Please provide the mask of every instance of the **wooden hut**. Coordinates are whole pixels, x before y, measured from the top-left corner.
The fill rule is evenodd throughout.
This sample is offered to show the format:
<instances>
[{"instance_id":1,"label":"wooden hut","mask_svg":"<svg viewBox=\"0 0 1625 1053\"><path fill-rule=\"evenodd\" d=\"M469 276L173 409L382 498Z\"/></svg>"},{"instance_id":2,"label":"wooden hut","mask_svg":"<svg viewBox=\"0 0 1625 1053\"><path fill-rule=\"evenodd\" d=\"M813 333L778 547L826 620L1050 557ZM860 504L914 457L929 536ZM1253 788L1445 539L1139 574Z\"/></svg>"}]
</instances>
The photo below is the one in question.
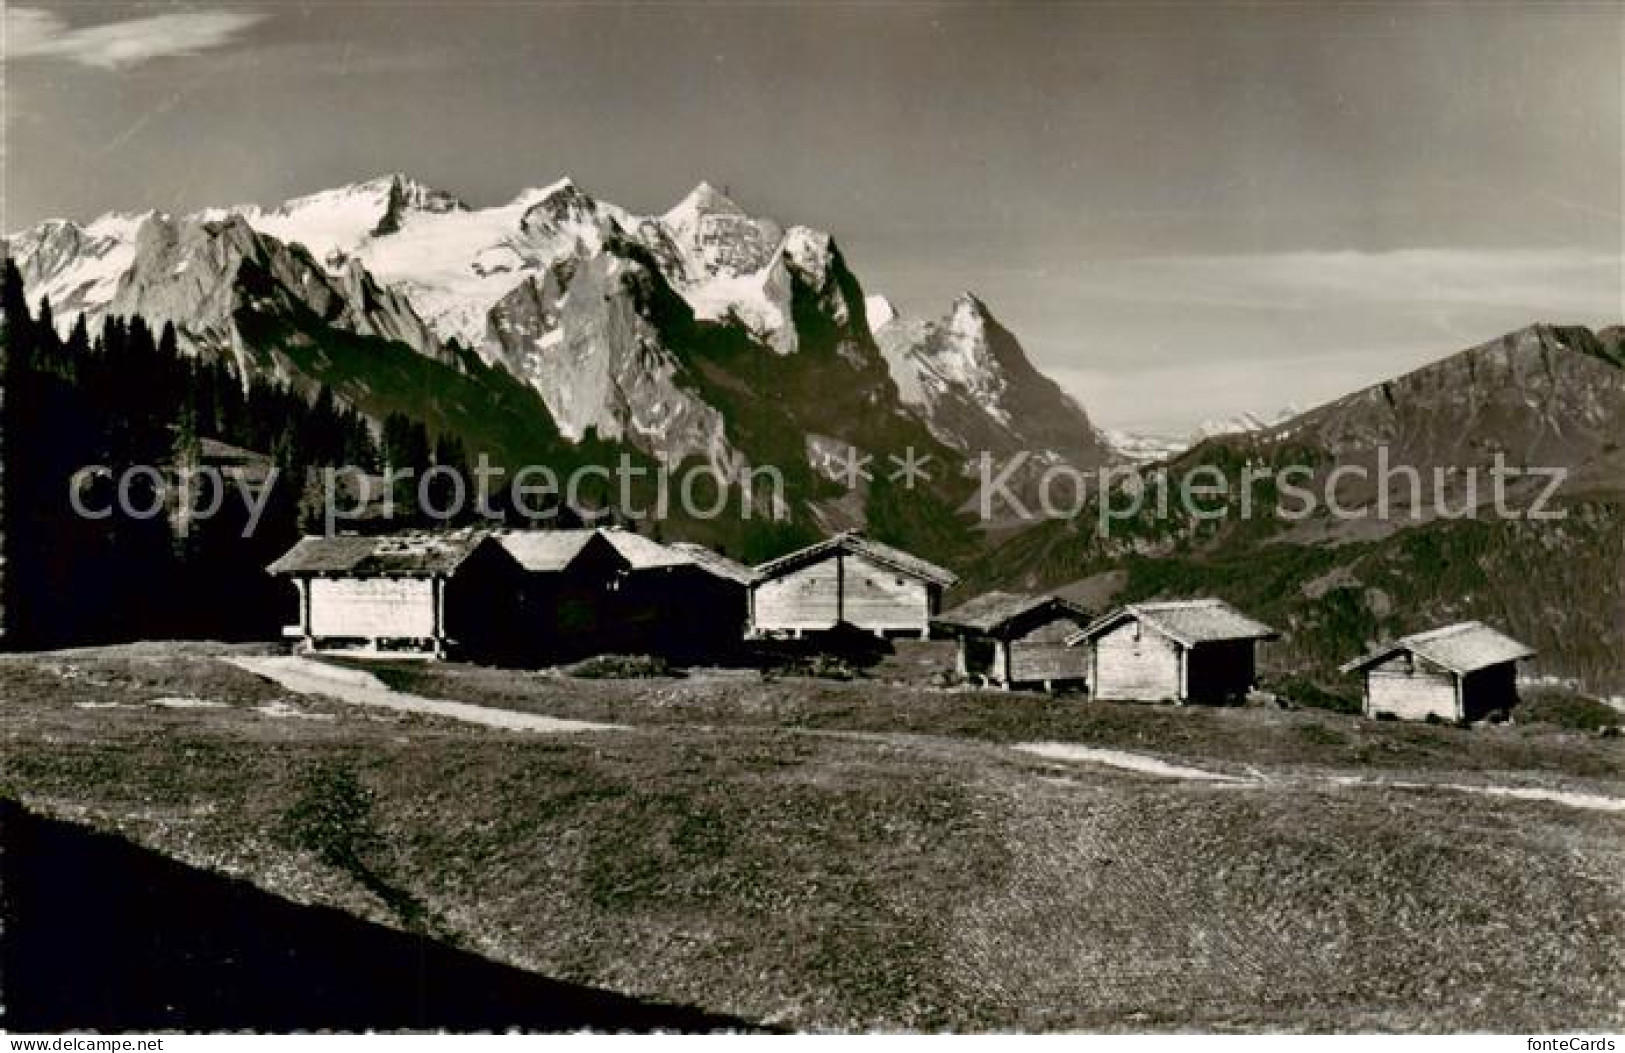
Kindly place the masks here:
<instances>
[{"instance_id":1,"label":"wooden hut","mask_svg":"<svg viewBox=\"0 0 1625 1053\"><path fill-rule=\"evenodd\" d=\"M1200 599L1129 604L1108 613L1068 639L1071 646L1087 645L1090 653L1089 681L1094 698L1139 701L1216 702L1242 697L1255 685L1255 647L1258 641L1278 638L1276 631L1243 615L1220 599Z\"/></svg>"},{"instance_id":2,"label":"wooden hut","mask_svg":"<svg viewBox=\"0 0 1625 1053\"><path fill-rule=\"evenodd\" d=\"M1041 686L1046 690L1086 684L1089 673L1089 650L1067 646L1067 641L1090 623L1086 610L1058 596L1019 594L995 591L980 595L932 620L932 627L940 633L958 639L957 671L962 678L1007 688Z\"/></svg>"},{"instance_id":3,"label":"wooden hut","mask_svg":"<svg viewBox=\"0 0 1625 1053\"><path fill-rule=\"evenodd\" d=\"M913 555L854 532L847 532L756 567L750 587L750 634L755 637L796 637L838 629L856 630L880 637L927 637L931 618L939 611L942 593L958 580L951 572Z\"/></svg>"},{"instance_id":4,"label":"wooden hut","mask_svg":"<svg viewBox=\"0 0 1625 1053\"><path fill-rule=\"evenodd\" d=\"M304 537L268 568L269 572L292 581L298 594L297 623L283 631L305 649L380 655L443 657L467 637L482 638L478 603L458 603L459 592L491 598L505 594L513 580L513 565L485 532L466 530L445 533L415 532L376 536Z\"/></svg>"},{"instance_id":5,"label":"wooden hut","mask_svg":"<svg viewBox=\"0 0 1625 1053\"><path fill-rule=\"evenodd\" d=\"M1425 719L1430 716L1452 721L1481 719L1492 712L1510 710L1517 702L1516 663L1533 656L1534 650L1478 621L1459 623L1399 638L1341 667L1343 672L1363 674L1363 707L1367 717L1387 714L1404 719Z\"/></svg>"}]
</instances>

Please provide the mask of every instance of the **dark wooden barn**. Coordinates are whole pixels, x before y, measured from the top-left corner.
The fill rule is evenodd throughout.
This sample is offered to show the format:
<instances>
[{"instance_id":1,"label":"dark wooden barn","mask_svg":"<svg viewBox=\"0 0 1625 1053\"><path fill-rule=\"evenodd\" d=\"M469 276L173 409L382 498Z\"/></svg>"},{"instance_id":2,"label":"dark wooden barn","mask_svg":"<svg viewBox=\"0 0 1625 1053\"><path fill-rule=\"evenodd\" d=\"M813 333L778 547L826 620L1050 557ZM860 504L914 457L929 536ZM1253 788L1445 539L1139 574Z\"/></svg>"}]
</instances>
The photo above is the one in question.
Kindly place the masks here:
<instances>
[{"instance_id":1,"label":"dark wooden barn","mask_svg":"<svg viewBox=\"0 0 1625 1053\"><path fill-rule=\"evenodd\" d=\"M1138 701L1217 702L1241 698L1256 684L1255 647L1259 641L1279 638L1276 631L1243 615L1221 600L1209 598L1130 604L1110 612L1071 637L1068 643L1090 649L1090 689L1096 698Z\"/></svg>"},{"instance_id":2,"label":"dark wooden barn","mask_svg":"<svg viewBox=\"0 0 1625 1053\"><path fill-rule=\"evenodd\" d=\"M1359 672L1363 678L1363 708L1367 716L1390 715L1404 719L1476 720L1498 711L1507 712L1517 703L1516 664L1536 653L1524 644L1474 620L1399 638L1341 667L1344 673Z\"/></svg>"},{"instance_id":3,"label":"dark wooden barn","mask_svg":"<svg viewBox=\"0 0 1625 1053\"><path fill-rule=\"evenodd\" d=\"M1089 674L1089 649L1069 647L1067 641L1089 623L1088 613L1081 607L1054 595L1028 595L994 591L980 595L932 620L934 631L958 640L957 673L966 680L1007 688L1041 687L1046 690L1085 685Z\"/></svg>"},{"instance_id":4,"label":"dark wooden barn","mask_svg":"<svg viewBox=\"0 0 1625 1053\"><path fill-rule=\"evenodd\" d=\"M604 653L657 654L691 661L724 655L738 646L744 631L749 570L717 554L691 547L668 546L623 529L590 529L500 532L496 540L521 571L504 632L492 636L492 647L513 661L546 662Z\"/></svg>"}]
</instances>

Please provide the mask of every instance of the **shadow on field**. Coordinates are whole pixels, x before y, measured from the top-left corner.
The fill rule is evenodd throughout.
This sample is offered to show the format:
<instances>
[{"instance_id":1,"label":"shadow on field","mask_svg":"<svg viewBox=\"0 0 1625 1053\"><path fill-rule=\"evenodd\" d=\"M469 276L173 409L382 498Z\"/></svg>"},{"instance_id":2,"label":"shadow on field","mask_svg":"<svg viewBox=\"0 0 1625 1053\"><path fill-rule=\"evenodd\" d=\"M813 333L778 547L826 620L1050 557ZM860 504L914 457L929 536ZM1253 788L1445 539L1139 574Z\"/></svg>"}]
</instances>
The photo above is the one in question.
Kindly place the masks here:
<instances>
[{"instance_id":1,"label":"shadow on field","mask_svg":"<svg viewBox=\"0 0 1625 1053\"><path fill-rule=\"evenodd\" d=\"M430 940L366 922L335 909L295 904L239 881L191 868L116 837L29 813L12 801L0 800L0 897L3 901L0 966L6 1030L49 1033L64 1030L362 1030L366 1029L704 1031L750 1028L742 1021L685 1008L655 1004L530 974Z\"/></svg>"}]
</instances>

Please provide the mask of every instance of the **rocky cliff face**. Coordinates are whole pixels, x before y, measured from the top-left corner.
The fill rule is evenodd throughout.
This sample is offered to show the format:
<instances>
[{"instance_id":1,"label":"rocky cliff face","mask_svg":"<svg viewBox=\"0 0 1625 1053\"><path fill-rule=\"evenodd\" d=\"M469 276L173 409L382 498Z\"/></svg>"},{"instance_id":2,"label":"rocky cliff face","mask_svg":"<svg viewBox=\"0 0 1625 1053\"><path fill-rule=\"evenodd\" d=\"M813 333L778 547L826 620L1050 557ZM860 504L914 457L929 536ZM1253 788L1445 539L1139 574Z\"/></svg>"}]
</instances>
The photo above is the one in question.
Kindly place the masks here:
<instances>
[{"instance_id":1,"label":"rocky cliff face","mask_svg":"<svg viewBox=\"0 0 1625 1053\"><path fill-rule=\"evenodd\" d=\"M589 431L679 460L692 456L723 464L732 457L723 415L692 393L684 383L684 366L666 345L662 332L650 318L649 302L662 278L642 262L612 250L559 261L540 276L530 276L491 309L486 351L517 376L528 379L540 394L564 437L580 441Z\"/></svg>"},{"instance_id":2,"label":"rocky cliff face","mask_svg":"<svg viewBox=\"0 0 1625 1053\"><path fill-rule=\"evenodd\" d=\"M874 304L877 316L887 319L874 333L906 404L914 408L941 441L973 457L986 451L1001 459L1025 450L1038 458L1089 468L1108 462L1115 456L1105 436L1095 428L1080 405L1033 366L1015 337L994 319L986 305L969 292L956 299L946 316L933 322L897 316L886 300Z\"/></svg>"}]
</instances>

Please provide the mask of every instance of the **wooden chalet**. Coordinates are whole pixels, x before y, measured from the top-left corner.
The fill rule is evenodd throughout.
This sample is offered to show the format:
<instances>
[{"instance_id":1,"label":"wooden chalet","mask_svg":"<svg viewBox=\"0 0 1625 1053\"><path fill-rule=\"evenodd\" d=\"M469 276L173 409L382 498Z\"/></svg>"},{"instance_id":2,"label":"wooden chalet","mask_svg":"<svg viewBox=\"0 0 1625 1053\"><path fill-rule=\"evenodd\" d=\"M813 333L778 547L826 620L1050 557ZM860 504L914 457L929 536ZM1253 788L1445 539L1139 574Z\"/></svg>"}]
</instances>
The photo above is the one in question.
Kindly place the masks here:
<instances>
[{"instance_id":1,"label":"wooden chalet","mask_svg":"<svg viewBox=\"0 0 1625 1053\"><path fill-rule=\"evenodd\" d=\"M1431 716L1450 721L1475 720L1494 712L1510 710L1517 701L1516 664L1535 655L1534 650L1478 621L1459 623L1399 638L1341 667L1342 672L1363 675L1363 709L1367 716L1391 715L1403 719L1421 720Z\"/></svg>"},{"instance_id":2,"label":"wooden chalet","mask_svg":"<svg viewBox=\"0 0 1625 1053\"><path fill-rule=\"evenodd\" d=\"M931 618L938 612L943 592L958 580L954 574L911 554L853 532L847 532L756 567L749 588L749 633L755 638L797 637L839 629L855 630L881 637L928 637Z\"/></svg>"},{"instance_id":3,"label":"wooden chalet","mask_svg":"<svg viewBox=\"0 0 1625 1053\"><path fill-rule=\"evenodd\" d=\"M994 591L980 595L932 620L933 629L958 641L957 671L962 679L1007 688L1039 686L1046 690L1085 685L1089 677L1090 650L1071 647L1066 642L1089 624L1088 612L1077 605L1054 595L1028 595Z\"/></svg>"},{"instance_id":4,"label":"wooden chalet","mask_svg":"<svg viewBox=\"0 0 1625 1053\"><path fill-rule=\"evenodd\" d=\"M1072 646L1087 646L1090 654L1089 680L1094 698L1137 701L1217 702L1243 697L1254 685L1256 677L1255 645L1260 641L1279 638L1278 632L1244 615L1221 600L1211 598L1130 604L1111 611L1068 639Z\"/></svg>"},{"instance_id":5,"label":"wooden chalet","mask_svg":"<svg viewBox=\"0 0 1625 1053\"><path fill-rule=\"evenodd\" d=\"M485 532L467 530L447 533L413 532L379 536L304 537L267 570L294 583L298 596L297 623L283 631L307 650L409 656L444 657L468 632L478 639L482 627L462 613L479 611L482 596L506 591L511 580L511 562Z\"/></svg>"}]
</instances>

